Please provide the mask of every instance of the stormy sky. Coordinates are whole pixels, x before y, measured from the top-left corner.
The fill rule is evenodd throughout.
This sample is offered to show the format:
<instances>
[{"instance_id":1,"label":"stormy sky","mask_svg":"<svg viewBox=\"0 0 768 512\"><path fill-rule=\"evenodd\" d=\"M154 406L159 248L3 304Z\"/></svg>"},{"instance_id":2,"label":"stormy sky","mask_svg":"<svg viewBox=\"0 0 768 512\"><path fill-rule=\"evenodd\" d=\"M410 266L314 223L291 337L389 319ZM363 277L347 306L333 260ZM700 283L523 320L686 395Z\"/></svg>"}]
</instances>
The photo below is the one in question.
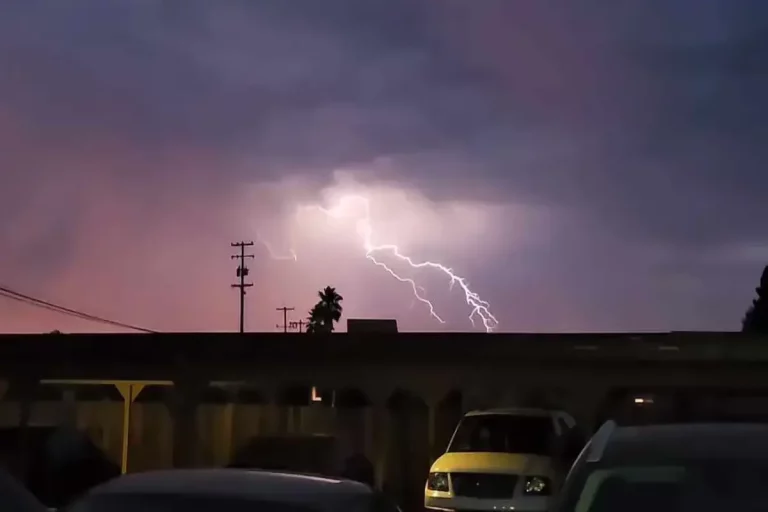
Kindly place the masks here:
<instances>
[{"instance_id":1,"label":"stormy sky","mask_svg":"<svg viewBox=\"0 0 768 512\"><path fill-rule=\"evenodd\" d=\"M763 0L557 0L321 0L125 0L7 0L0 7L0 285L100 316L164 331L236 330L238 302L230 241L254 240L247 308L247 329L272 331L282 319L275 307L295 307L294 319L305 316L320 288L331 284L344 296L345 318L396 318L402 330L473 330L463 291L438 269L411 269L384 250L376 257L404 278L414 279L445 323L436 321L410 288L367 259L362 224L370 225L372 244L395 244L415 261L440 261L466 280L499 321L499 331L737 330L768 258L768 3ZM0 332L101 330L106 328L0 299ZM361 206L333 209L356 195L369 199L370 224Z\"/></svg>"}]
</instances>

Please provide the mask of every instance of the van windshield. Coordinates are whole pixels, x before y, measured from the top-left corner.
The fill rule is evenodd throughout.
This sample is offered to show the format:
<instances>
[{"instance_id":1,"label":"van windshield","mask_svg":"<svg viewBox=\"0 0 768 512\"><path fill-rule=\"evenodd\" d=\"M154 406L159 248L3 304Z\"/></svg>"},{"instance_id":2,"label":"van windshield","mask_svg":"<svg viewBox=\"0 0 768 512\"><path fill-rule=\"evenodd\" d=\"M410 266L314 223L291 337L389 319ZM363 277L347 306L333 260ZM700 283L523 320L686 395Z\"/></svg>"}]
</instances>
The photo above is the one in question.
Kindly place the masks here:
<instances>
[{"instance_id":1,"label":"van windshield","mask_svg":"<svg viewBox=\"0 0 768 512\"><path fill-rule=\"evenodd\" d=\"M533 416L488 414L467 416L462 419L448 448L447 452L484 452L529 454L550 456L552 452L552 444L555 434L552 419L546 416Z\"/></svg>"}]
</instances>

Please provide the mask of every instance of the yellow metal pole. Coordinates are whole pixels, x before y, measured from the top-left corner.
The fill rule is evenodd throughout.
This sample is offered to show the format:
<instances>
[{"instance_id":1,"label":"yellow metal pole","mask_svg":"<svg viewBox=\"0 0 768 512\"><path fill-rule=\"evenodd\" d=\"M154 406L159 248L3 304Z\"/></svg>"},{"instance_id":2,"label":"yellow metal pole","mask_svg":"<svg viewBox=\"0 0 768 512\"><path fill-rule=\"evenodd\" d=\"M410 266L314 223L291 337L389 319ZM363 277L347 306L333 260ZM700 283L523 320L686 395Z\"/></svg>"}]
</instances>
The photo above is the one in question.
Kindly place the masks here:
<instances>
[{"instance_id":1,"label":"yellow metal pole","mask_svg":"<svg viewBox=\"0 0 768 512\"><path fill-rule=\"evenodd\" d=\"M128 384L128 396L124 398L123 418L122 441L122 450L121 471L122 475L127 473L130 432L131 409L133 400L133 384Z\"/></svg>"},{"instance_id":2,"label":"yellow metal pole","mask_svg":"<svg viewBox=\"0 0 768 512\"><path fill-rule=\"evenodd\" d=\"M143 382L139 383L121 381L114 384L117 388L124 400L123 415L122 444L121 469L121 474L126 474L128 469L128 461L132 404L136 399L139 394L147 384Z\"/></svg>"}]
</instances>

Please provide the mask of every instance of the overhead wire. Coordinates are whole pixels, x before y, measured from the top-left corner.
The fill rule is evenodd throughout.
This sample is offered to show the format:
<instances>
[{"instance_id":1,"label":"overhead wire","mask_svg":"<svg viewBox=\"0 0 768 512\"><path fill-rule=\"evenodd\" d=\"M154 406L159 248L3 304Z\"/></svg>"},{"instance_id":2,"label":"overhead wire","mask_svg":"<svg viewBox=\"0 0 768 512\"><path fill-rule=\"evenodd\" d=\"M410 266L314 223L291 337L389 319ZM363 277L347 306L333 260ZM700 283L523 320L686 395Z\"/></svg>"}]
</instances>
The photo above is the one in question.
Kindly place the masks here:
<instances>
[{"instance_id":1,"label":"overhead wire","mask_svg":"<svg viewBox=\"0 0 768 512\"><path fill-rule=\"evenodd\" d=\"M22 303L32 306L89 321L122 328L148 333L157 333L155 331L138 326L117 321L94 315L73 309L27 295L13 290L4 286L0 286L0 297L4 297Z\"/></svg>"},{"instance_id":2,"label":"overhead wire","mask_svg":"<svg viewBox=\"0 0 768 512\"><path fill-rule=\"evenodd\" d=\"M0 286L0 296L14 300L29 305L89 321L150 333L154 333L154 331L134 325L116 321L69 308L47 301L14 291L6 287Z\"/></svg>"}]
</instances>

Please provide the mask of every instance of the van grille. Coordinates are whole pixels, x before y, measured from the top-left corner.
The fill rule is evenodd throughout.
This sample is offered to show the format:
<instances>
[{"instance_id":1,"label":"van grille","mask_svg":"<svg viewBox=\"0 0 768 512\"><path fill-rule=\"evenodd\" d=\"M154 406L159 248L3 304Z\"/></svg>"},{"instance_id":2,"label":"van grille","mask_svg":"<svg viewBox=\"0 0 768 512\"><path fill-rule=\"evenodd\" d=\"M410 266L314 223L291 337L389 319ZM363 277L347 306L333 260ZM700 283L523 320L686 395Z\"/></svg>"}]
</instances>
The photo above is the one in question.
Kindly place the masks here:
<instances>
[{"instance_id":1,"label":"van grille","mask_svg":"<svg viewBox=\"0 0 768 512\"><path fill-rule=\"evenodd\" d=\"M450 473L454 496L491 499L504 499L513 497L518 478L518 475L500 474L468 473Z\"/></svg>"}]
</instances>

